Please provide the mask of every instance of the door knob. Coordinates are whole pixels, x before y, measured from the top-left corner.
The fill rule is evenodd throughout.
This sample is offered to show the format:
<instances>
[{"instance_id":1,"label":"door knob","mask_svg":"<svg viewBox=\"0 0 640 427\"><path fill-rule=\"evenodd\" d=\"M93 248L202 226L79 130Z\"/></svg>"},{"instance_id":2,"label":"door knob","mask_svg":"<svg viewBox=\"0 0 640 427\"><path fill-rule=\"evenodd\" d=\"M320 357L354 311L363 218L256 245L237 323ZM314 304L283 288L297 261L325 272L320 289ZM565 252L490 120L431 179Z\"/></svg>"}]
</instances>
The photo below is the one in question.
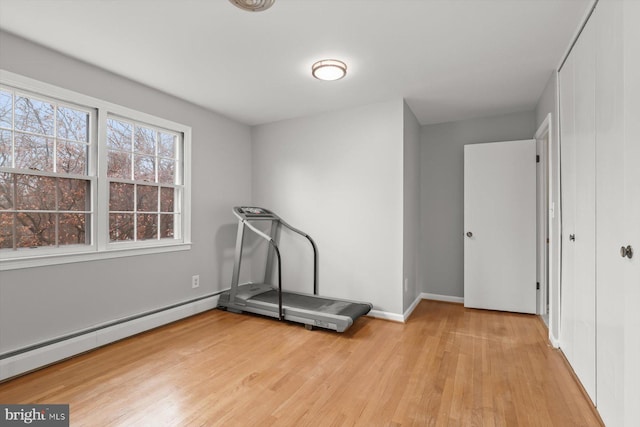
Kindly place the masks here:
<instances>
[{"instance_id":1,"label":"door knob","mask_svg":"<svg viewBox=\"0 0 640 427\"><path fill-rule=\"evenodd\" d=\"M473 236L473 233L469 231L469 232L466 233L466 236L470 238Z\"/></svg>"},{"instance_id":2,"label":"door knob","mask_svg":"<svg viewBox=\"0 0 640 427\"><path fill-rule=\"evenodd\" d=\"M630 260L633 256L633 250L631 246L632 245L625 246L627 247L622 246L620 250L620 253L623 258L627 256Z\"/></svg>"}]
</instances>

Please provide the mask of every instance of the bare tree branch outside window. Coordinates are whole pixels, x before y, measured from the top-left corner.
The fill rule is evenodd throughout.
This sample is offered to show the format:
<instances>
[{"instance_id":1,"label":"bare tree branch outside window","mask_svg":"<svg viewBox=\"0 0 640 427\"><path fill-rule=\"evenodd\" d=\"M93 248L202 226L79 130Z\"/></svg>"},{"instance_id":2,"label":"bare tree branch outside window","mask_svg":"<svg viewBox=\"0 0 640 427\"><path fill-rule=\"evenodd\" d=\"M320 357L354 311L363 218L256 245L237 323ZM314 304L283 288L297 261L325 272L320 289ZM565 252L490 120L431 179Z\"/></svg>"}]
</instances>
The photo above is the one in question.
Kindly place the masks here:
<instances>
[{"instance_id":1,"label":"bare tree branch outside window","mask_svg":"<svg viewBox=\"0 0 640 427\"><path fill-rule=\"evenodd\" d=\"M89 180L80 178L87 175L87 155L89 142L89 113L79 110L0 89L0 167L9 168L13 171L0 174L0 249L57 246L90 243L86 228L90 211ZM37 175L38 171L53 175Z\"/></svg>"}]
</instances>

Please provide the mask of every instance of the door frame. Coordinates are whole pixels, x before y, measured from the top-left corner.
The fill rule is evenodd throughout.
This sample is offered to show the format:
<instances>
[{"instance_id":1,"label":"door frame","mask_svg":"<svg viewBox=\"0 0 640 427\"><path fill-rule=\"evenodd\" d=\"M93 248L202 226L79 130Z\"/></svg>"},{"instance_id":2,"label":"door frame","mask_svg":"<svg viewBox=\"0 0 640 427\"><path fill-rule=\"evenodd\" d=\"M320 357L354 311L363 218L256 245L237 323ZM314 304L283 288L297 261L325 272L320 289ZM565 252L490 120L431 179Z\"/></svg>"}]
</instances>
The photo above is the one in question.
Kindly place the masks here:
<instances>
[{"instance_id":1,"label":"door frame","mask_svg":"<svg viewBox=\"0 0 640 427\"><path fill-rule=\"evenodd\" d=\"M549 194L548 185L549 181L548 166L548 142L549 134L547 126L540 134L536 133L536 153L538 157L536 172L536 183L537 213L536 217L537 231L537 280L539 284L539 288L537 294L537 314L543 316L547 314L547 303L548 287L549 283L548 278L548 219Z\"/></svg>"},{"instance_id":2,"label":"door frame","mask_svg":"<svg viewBox=\"0 0 640 427\"><path fill-rule=\"evenodd\" d=\"M560 279L559 275L561 263L560 233L553 230L560 230L559 175L553 173L555 169L559 169L560 162L559 143L555 132L552 113L548 113L536 132L534 137L536 141L537 151L540 155L539 172L544 171L544 190L536 192L540 197L538 202L544 204L545 210L538 209L538 214L544 217L538 219L538 224L544 222L546 230L538 230L538 239L545 245L540 246L546 249L543 254L538 254L538 258L546 264L546 273L544 277L547 283L541 282L541 288L538 294L538 315L548 314L548 320L549 340L556 349L559 345L559 336L554 335L554 331L559 331L560 311ZM544 301L548 298L549 302L547 311ZM546 242L547 236L549 240L548 246ZM554 179L555 175L559 179Z\"/></svg>"}]
</instances>

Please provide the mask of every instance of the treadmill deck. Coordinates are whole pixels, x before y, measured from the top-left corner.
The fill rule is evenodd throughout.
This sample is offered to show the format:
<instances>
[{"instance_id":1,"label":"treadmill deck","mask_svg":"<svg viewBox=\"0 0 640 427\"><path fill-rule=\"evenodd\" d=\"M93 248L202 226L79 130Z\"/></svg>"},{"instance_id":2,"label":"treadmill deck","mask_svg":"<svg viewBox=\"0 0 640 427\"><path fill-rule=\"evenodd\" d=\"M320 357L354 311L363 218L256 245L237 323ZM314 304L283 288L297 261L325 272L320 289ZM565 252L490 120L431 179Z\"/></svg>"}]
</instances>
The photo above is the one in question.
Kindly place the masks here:
<instances>
[{"instance_id":1,"label":"treadmill deck","mask_svg":"<svg viewBox=\"0 0 640 427\"><path fill-rule=\"evenodd\" d=\"M349 302L313 296L294 293L282 292L282 298L283 308L298 308L313 311L351 317L354 320L370 311L371 307L367 304ZM252 300L278 305L278 290L271 290L254 296Z\"/></svg>"},{"instance_id":2,"label":"treadmill deck","mask_svg":"<svg viewBox=\"0 0 640 427\"><path fill-rule=\"evenodd\" d=\"M352 325L357 318L368 313L372 308L371 304L344 300L339 300L320 297L313 295L282 291L282 298L283 310L285 319L311 325L335 330L342 332ZM230 291L226 291L220 294L218 305L232 311L241 311L277 317L278 309L278 291L270 285L262 283L248 283L238 286L237 292L234 303L230 303Z\"/></svg>"}]
</instances>

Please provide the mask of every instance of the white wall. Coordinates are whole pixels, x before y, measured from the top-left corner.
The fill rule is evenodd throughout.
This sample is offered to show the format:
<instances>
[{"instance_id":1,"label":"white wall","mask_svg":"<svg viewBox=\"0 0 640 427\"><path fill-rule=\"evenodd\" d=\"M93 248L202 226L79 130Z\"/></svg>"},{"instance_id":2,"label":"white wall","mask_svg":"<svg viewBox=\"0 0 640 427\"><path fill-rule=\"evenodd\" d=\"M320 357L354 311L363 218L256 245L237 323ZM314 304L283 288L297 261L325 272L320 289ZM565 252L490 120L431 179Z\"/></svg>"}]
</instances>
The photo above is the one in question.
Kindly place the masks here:
<instances>
[{"instance_id":1,"label":"white wall","mask_svg":"<svg viewBox=\"0 0 640 427\"><path fill-rule=\"evenodd\" d=\"M419 251L420 243L419 239L420 203L420 124L408 105L404 101L403 105L404 111L403 115L404 123L403 133L404 143L404 162L403 175L404 179L403 196L403 279L403 312L407 311L421 292L419 272Z\"/></svg>"},{"instance_id":2,"label":"white wall","mask_svg":"<svg viewBox=\"0 0 640 427\"><path fill-rule=\"evenodd\" d=\"M230 282L236 228L231 206L249 202L251 195L250 176L240 172L250 170L251 158L250 131L248 127L186 102L65 56L4 32L0 32L0 68L187 125L192 127L192 233L193 247L188 251L0 272L0 354L110 321L192 299L228 287ZM193 274L200 274L200 289L191 289L190 280Z\"/></svg>"},{"instance_id":3,"label":"white wall","mask_svg":"<svg viewBox=\"0 0 640 427\"><path fill-rule=\"evenodd\" d=\"M465 144L530 139L535 135L535 112L531 111L500 116L423 126L421 130L420 222L421 260L423 283L423 292L454 297L463 297L464 282L463 199L464 192L463 159L463 148Z\"/></svg>"},{"instance_id":4,"label":"white wall","mask_svg":"<svg viewBox=\"0 0 640 427\"><path fill-rule=\"evenodd\" d=\"M253 200L256 205L271 209L292 225L310 234L316 241L319 251L319 290L322 295L373 302L375 310L398 314L402 314L403 240L403 100L396 100L341 111L252 127L253 159ZM302 239L294 240L284 233L282 237L283 286L288 289L311 290L311 251Z\"/></svg>"}]
</instances>

